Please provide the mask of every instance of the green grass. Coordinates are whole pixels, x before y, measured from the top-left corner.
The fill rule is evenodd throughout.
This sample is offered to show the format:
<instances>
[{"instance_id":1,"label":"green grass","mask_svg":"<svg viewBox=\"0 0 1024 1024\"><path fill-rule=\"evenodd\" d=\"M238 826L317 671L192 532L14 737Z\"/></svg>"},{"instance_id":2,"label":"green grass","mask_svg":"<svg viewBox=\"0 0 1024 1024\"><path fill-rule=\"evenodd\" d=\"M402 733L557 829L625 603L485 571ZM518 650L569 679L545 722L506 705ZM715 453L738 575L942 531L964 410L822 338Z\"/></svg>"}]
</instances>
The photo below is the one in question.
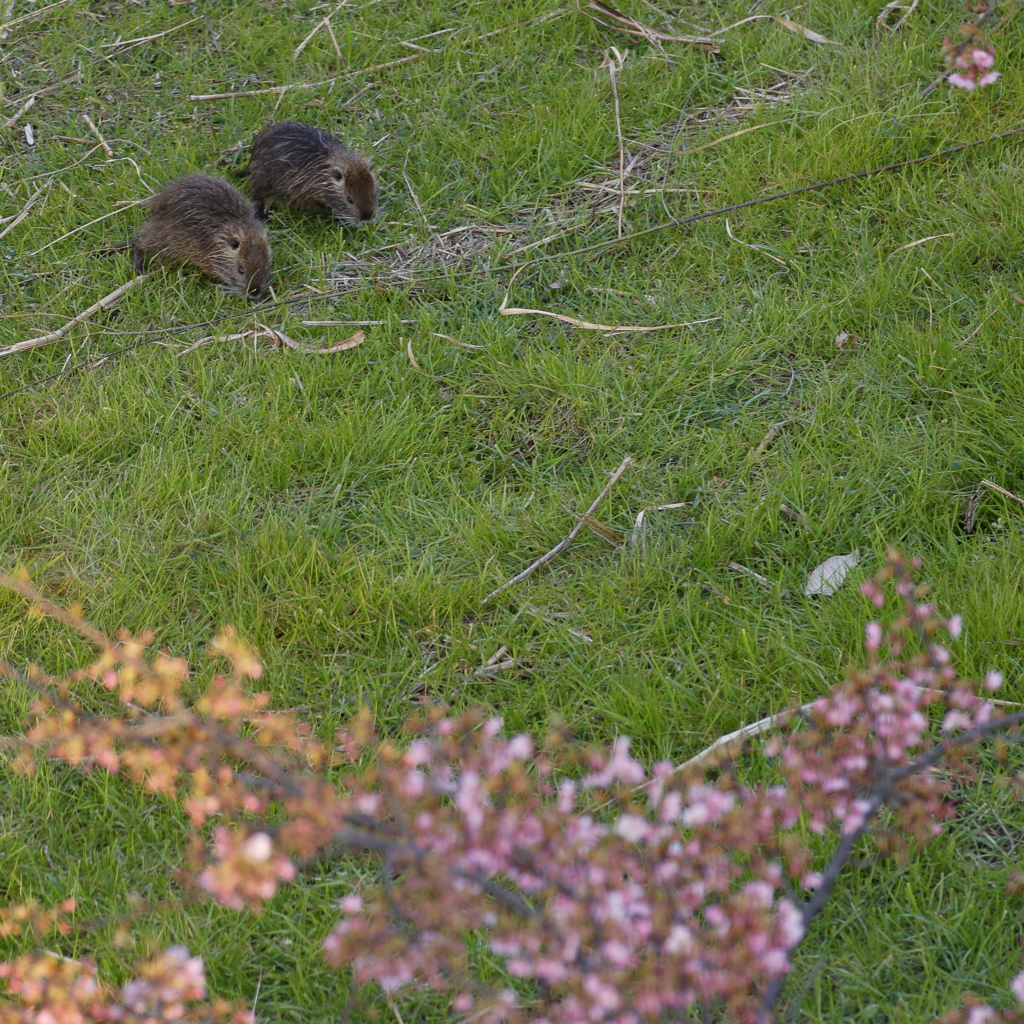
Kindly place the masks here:
<instances>
[{"instance_id":1,"label":"green grass","mask_svg":"<svg viewBox=\"0 0 1024 1024\"><path fill-rule=\"evenodd\" d=\"M938 46L962 16L960 3L924 5L894 37L874 34L878 4L815 0L793 9L769 0L757 12L785 14L840 43L816 46L764 19L725 33L719 58L668 43L672 66L643 43L603 30L570 5L559 18L527 25L557 3L353 3L331 19L351 80L284 93L193 104L187 96L321 80L339 72L324 31L294 60L291 52L329 8L261 0L193 7L73 0L0 42L5 118L31 93L79 69L82 75L27 111L36 144L14 129L0 134L0 215L15 214L48 176L86 154L87 112L112 145L56 175L28 217L0 241L0 346L57 326L131 277L127 257L98 251L129 236L144 215L132 207L50 246L74 229L180 173L217 172L272 117L314 121L374 156L385 204L375 225L351 235L318 218L283 211L270 220L278 299L356 279L346 291L255 315L305 342L332 343L354 328L305 328L302 319L383 320L354 351L323 357L223 340L177 356L198 338L252 328L253 310L189 269L169 268L54 346L0 359L0 568L24 564L53 597L79 601L102 629L155 627L159 642L203 669L203 644L227 621L261 649L275 708L295 708L327 735L364 700L393 729L421 692L458 706L484 702L514 727L542 728L556 714L593 740L628 732L645 758L690 756L724 731L825 691L859 655L866 605L853 585L818 603L799 596L808 571L825 557L860 547L864 560L850 584L875 570L888 542L921 556L942 608L967 617L956 655L966 672L1005 669L1008 699L1024 699L1016 640L1024 627L1024 530L1016 504L982 489L973 534L962 531L964 501L986 477L1024 494L1024 371L1021 364L1021 139L1011 138L944 160L731 214L732 234L785 262L730 241L721 217L578 256L568 250L614 236L616 201L574 184L614 180L618 146L605 58L608 46L631 47L618 87L628 149L649 154L630 186L659 187L682 104L688 148L756 123L766 126L670 164L666 200L675 217L914 156L1014 127L1024 100L1019 22L998 34L1001 82L973 96L940 88L923 104L916 94L941 68ZM965 817L913 865L853 868L802 953L792 1012L803 1021L928 1021L969 989L1000 1001L1018 962L1019 902L1003 886L1020 859L1021 809L982 784L964 797ZM0 794L0 901L77 895L88 914L124 911L126 889L166 895L184 826L177 810L113 781L48 766L30 780L4 773ZM182 941L206 957L217 993L258 1001L262 1020L320 1021L340 1010L347 986L315 954L350 875L338 870L287 888L258 919L205 906L139 925L134 949L114 949L105 933L66 944L118 978L150 942ZM635 552L585 532L556 562L482 611L482 597L561 539L626 452L637 459L596 515L624 535L641 509L685 501L685 507L647 513L648 536ZM61 671L88 657L78 640L0 594L0 658ZM719 317L705 326L606 337L537 317L500 317L513 249L575 225L578 229L517 259L551 255L516 278L509 302L608 323L662 324ZM798 71L785 103L729 116L734 90L774 86ZM681 15L712 30L747 16L746 1L692 2ZM397 43L452 27L442 52L362 76L360 70L416 52ZM625 227L637 231L667 219L658 195L630 197ZM1 684L0 730L16 730L29 706L25 693ZM116 56L100 44L161 32L196 16L195 24ZM472 672L504 644L520 665L489 680ZM436 241L433 236L468 223L508 230ZM737 561L779 583L774 594L727 567ZM773 424L792 419L762 456L751 454ZM859 335L861 346L836 349L838 331ZM440 1020L437 1007L410 1005L409 1015ZM657 25L650 6L629 2L632 14ZM807 529L778 511L782 503L807 516Z\"/></svg>"}]
</instances>

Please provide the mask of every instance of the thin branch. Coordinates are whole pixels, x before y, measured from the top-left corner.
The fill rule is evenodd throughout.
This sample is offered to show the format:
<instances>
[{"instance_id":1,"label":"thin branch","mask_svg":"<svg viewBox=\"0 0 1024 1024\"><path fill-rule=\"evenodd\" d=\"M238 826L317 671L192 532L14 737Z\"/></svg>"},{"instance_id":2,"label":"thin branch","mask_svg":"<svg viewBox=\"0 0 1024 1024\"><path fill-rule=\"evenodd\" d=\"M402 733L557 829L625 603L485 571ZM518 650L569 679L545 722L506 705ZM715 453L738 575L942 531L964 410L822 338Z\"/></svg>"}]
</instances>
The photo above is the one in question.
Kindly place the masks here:
<instances>
[{"instance_id":1,"label":"thin branch","mask_svg":"<svg viewBox=\"0 0 1024 1024\"><path fill-rule=\"evenodd\" d=\"M525 580L537 570L551 561L567 548L586 523L586 516L592 516L596 509L628 467L633 463L632 457L627 455L587 510L585 516L581 516L567 537L521 572L483 598L482 604L486 605L501 592Z\"/></svg>"},{"instance_id":2,"label":"thin branch","mask_svg":"<svg viewBox=\"0 0 1024 1024\"><path fill-rule=\"evenodd\" d=\"M148 273L139 275L113 291L53 332L13 344L0 350L0 356L9 355L50 344L61 339L73 327L83 322L94 314L114 304L130 289L149 280L150 275Z\"/></svg>"},{"instance_id":3,"label":"thin branch","mask_svg":"<svg viewBox=\"0 0 1024 1024\"><path fill-rule=\"evenodd\" d=\"M925 100L939 85L953 74L956 67L952 67L934 80L919 93L918 100ZM974 27L979 28L991 17L997 7L997 0L989 0L989 6L972 23ZM974 40L969 37L955 47L949 56L953 57L961 54L969 47L974 44ZM991 27L993 31L998 26L999 21Z\"/></svg>"},{"instance_id":4,"label":"thin branch","mask_svg":"<svg viewBox=\"0 0 1024 1024\"><path fill-rule=\"evenodd\" d=\"M956 153L994 141L1024 133L1024 126L922 156L842 176L814 184L700 213L684 218L671 220L652 227L562 253L555 253L535 258L517 266L517 270L538 263L607 248L675 226L681 226L764 203L822 189L834 185L914 165Z\"/></svg>"}]
</instances>

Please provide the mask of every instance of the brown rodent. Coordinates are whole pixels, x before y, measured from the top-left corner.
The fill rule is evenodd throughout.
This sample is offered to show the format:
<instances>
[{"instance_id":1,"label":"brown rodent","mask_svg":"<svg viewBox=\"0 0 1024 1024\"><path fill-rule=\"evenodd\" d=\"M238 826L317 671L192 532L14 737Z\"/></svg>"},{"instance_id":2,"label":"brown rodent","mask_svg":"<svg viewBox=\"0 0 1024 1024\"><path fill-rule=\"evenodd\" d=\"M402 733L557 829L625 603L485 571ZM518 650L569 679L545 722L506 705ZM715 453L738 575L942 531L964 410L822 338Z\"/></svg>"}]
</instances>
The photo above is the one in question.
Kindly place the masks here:
<instances>
[{"instance_id":1,"label":"brown rodent","mask_svg":"<svg viewBox=\"0 0 1024 1024\"><path fill-rule=\"evenodd\" d=\"M355 228L373 219L377 209L378 185L367 161L362 155L349 149L334 136L309 125L291 121L284 121L267 127L251 144L249 165L238 173L248 176L251 194L258 216L266 219L266 203L280 204L297 208L330 210L347 226Z\"/></svg>"},{"instance_id":2,"label":"brown rodent","mask_svg":"<svg viewBox=\"0 0 1024 1024\"><path fill-rule=\"evenodd\" d=\"M252 206L236 188L223 180L199 174L190 174L166 184L151 202L149 216L135 237L130 240L135 268L140 273L149 258L183 261L197 266L211 277L221 281L232 291L258 298L264 293L270 279L271 254L265 225L258 219Z\"/></svg>"}]
</instances>

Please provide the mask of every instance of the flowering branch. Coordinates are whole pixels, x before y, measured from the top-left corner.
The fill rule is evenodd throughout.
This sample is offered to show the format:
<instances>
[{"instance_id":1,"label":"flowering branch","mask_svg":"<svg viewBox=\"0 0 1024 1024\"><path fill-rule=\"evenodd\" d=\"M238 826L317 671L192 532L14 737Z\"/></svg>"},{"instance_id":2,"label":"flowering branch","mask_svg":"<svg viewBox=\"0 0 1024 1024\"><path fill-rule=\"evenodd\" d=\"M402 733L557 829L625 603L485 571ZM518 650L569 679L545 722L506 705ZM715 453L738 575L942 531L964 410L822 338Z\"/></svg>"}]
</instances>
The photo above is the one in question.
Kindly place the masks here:
<instances>
[{"instance_id":1,"label":"flowering branch","mask_svg":"<svg viewBox=\"0 0 1024 1024\"><path fill-rule=\"evenodd\" d=\"M968 765L977 741L1019 727L1024 713L995 718L989 696L1003 681L995 671L979 684L958 678L939 634L960 635L960 617L941 618L911 577L919 566L890 551L886 568L861 590L880 609L890 583L903 603L888 629L873 621L865 627L866 666L800 712L765 747L779 777L775 785L746 786L735 770L707 779L698 767L656 764L648 773L620 737L608 751L585 747L562 735L504 737L500 719L428 707L407 722L405 743L378 736L365 709L327 747L291 716L269 712L267 695L246 690L263 672L256 653L227 628L210 647L231 666L188 708L178 693L188 671L182 660L148 652L152 635L109 639L84 620L80 609L63 610L44 602L26 579L0 581L76 630L100 647L98 661L64 679L6 669L38 695L17 768L31 772L37 752L89 770L120 772L153 793L181 800L193 828L187 864L194 889L229 907L259 909L304 864L360 849L380 858L380 881L347 895L321 949L329 965L351 969L356 987L374 981L389 994L417 985L448 993L454 1013L485 1024L652 1024L700 1006L738 1022L771 1021L796 949L832 893L857 844L870 837L884 854L929 841L954 812L936 764ZM51 1005L84 1007L88 986L78 974L44 991L24 988L27 966L0 962L7 993L24 1022ZM195 982L197 967L180 949L138 969L173 978L174 1012L238 1015L229 1007L214 1011ZM484 986L474 970L472 949L481 938L511 978L535 983L531 998L511 986ZM119 704L106 715L84 713L72 688L90 680ZM835 850L818 871L802 829L839 838ZM102 997L130 1015L137 989ZM214 814L219 820L208 843L199 831ZM881 830L877 816L886 806L895 824ZM794 885L813 893L805 901L790 895Z\"/></svg>"},{"instance_id":2,"label":"flowering branch","mask_svg":"<svg viewBox=\"0 0 1024 1024\"><path fill-rule=\"evenodd\" d=\"M958 44L948 37L944 40L943 49L948 67L946 72L929 84L918 96L922 101L943 81L948 81L951 86L967 90L983 87L993 83L999 79L1001 72L994 70L995 56L994 47L987 43L985 26L995 14L1000 0L968 0L965 6L975 17L960 28L959 34L965 37ZM993 32L1006 18L1002 17L987 26L987 32Z\"/></svg>"}]
</instances>

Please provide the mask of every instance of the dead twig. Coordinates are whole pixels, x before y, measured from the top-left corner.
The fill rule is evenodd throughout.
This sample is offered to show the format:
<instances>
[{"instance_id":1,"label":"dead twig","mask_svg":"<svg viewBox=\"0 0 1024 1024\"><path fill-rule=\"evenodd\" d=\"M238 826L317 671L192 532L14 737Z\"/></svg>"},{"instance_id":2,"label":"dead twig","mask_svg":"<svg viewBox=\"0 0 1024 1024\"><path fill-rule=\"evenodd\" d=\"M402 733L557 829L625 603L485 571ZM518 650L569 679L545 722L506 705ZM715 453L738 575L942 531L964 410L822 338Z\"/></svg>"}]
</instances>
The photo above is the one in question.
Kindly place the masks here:
<instances>
[{"instance_id":1,"label":"dead twig","mask_svg":"<svg viewBox=\"0 0 1024 1024\"><path fill-rule=\"evenodd\" d=\"M795 418L791 418L775 424L773 424L763 439L759 444L751 453L751 457L758 457L779 437L783 429L797 421Z\"/></svg>"},{"instance_id":2,"label":"dead twig","mask_svg":"<svg viewBox=\"0 0 1024 1024\"><path fill-rule=\"evenodd\" d=\"M3 238L27 217L33 206L44 191L49 187L49 183L44 183L29 199L18 214L14 216L9 224L0 233L0 239Z\"/></svg>"},{"instance_id":3,"label":"dead twig","mask_svg":"<svg viewBox=\"0 0 1024 1024\"><path fill-rule=\"evenodd\" d=\"M890 0L882 9L875 21L876 30L884 29L892 33L896 32L906 21L918 5L919 0L913 0L908 6L897 0ZM895 23L889 25L888 20L889 16L898 10L904 12Z\"/></svg>"},{"instance_id":4,"label":"dead twig","mask_svg":"<svg viewBox=\"0 0 1024 1024\"><path fill-rule=\"evenodd\" d=\"M816 701L782 711L745 726L721 737L698 754L679 765L677 771L682 772L690 768L699 767L709 768L714 767L725 761L734 759L746 741L773 729L783 726L796 717L805 714L813 708ZM1002 707L1022 707L1019 703L988 698L987 703ZM945 691L925 686L922 691L932 697L946 697Z\"/></svg>"},{"instance_id":5,"label":"dead twig","mask_svg":"<svg viewBox=\"0 0 1024 1024\"><path fill-rule=\"evenodd\" d=\"M802 525L806 531L810 531L809 521L807 517L797 512L785 504L780 504L779 508L780 512Z\"/></svg>"},{"instance_id":6,"label":"dead twig","mask_svg":"<svg viewBox=\"0 0 1024 1024\"><path fill-rule=\"evenodd\" d=\"M537 570L547 564L569 547L586 522L586 517L591 516L621 476L634 461L628 454L623 460L587 510L579 519L566 538L524 570L483 598L483 605L490 603L497 595L528 578Z\"/></svg>"},{"instance_id":7,"label":"dead twig","mask_svg":"<svg viewBox=\"0 0 1024 1024\"><path fill-rule=\"evenodd\" d=\"M136 285L144 283L150 278L149 273L139 275L132 280L121 286L69 321L60 328L47 334L16 343L0 350L0 356L8 355L50 344L61 339L73 327L83 322L94 314L113 305L129 290Z\"/></svg>"},{"instance_id":8,"label":"dead twig","mask_svg":"<svg viewBox=\"0 0 1024 1024\"><path fill-rule=\"evenodd\" d=\"M729 562L728 567L732 570L740 573L752 579L765 588L772 591L776 590L776 584L767 578L737 562ZM784 594L785 590L780 593Z\"/></svg>"},{"instance_id":9,"label":"dead twig","mask_svg":"<svg viewBox=\"0 0 1024 1024\"><path fill-rule=\"evenodd\" d=\"M35 104L37 97L32 94L13 115L5 121L3 126L6 130L16 128L18 119L30 109Z\"/></svg>"},{"instance_id":10,"label":"dead twig","mask_svg":"<svg viewBox=\"0 0 1024 1024\"><path fill-rule=\"evenodd\" d=\"M813 702L777 713L742 727L718 739L702 751L679 766L678 771L682 772L695 767L713 767L725 760L733 760L747 740L787 723L794 717L811 709Z\"/></svg>"}]
</instances>

